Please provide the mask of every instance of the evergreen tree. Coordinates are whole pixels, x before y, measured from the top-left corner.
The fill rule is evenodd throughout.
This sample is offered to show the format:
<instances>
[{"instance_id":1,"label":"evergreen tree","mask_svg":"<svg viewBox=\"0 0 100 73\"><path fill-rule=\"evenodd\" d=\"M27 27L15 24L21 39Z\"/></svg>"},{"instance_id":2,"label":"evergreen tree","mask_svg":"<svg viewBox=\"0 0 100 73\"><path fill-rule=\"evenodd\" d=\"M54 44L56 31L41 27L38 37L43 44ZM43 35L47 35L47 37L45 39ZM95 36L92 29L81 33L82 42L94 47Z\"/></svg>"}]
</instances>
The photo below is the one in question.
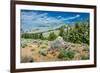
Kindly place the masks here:
<instances>
[{"instance_id":1,"label":"evergreen tree","mask_svg":"<svg viewBox=\"0 0 100 73\"><path fill-rule=\"evenodd\" d=\"M42 33L39 34L39 39L42 39L43 41L44 38Z\"/></svg>"},{"instance_id":2,"label":"evergreen tree","mask_svg":"<svg viewBox=\"0 0 100 73\"><path fill-rule=\"evenodd\" d=\"M65 32L64 31L64 27L63 26L59 29L60 30L59 35L60 36L62 36L63 37Z\"/></svg>"},{"instance_id":3,"label":"evergreen tree","mask_svg":"<svg viewBox=\"0 0 100 73\"><path fill-rule=\"evenodd\" d=\"M50 40L54 40L58 37L57 36L54 32L50 32L48 39L48 40L52 41Z\"/></svg>"}]
</instances>

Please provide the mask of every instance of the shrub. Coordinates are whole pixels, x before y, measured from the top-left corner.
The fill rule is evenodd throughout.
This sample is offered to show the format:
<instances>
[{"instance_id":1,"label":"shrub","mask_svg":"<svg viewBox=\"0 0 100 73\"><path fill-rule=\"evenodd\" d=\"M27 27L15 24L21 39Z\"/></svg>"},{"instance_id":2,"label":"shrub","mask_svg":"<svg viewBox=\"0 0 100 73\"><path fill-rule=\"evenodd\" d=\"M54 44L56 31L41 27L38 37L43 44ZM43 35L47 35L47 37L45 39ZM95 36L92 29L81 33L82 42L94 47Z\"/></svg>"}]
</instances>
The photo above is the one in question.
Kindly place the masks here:
<instances>
[{"instance_id":1,"label":"shrub","mask_svg":"<svg viewBox=\"0 0 100 73\"><path fill-rule=\"evenodd\" d=\"M89 59L89 56L82 55L81 58L81 60L85 60Z\"/></svg>"},{"instance_id":2,"label":"shrub","mask_svg":"<svg viewBox=\"0 0 100 73\"><path fill-rule=\"evenodd\" d=\"M68 50L66 51L65 49L61 49L59 54L58 57L58 58L63 59L70 59L74 58L75 53L73 52L75 51Z\"/></svg>"},{"instance_id":3,"label":"shrub","mask_svg":"<svg viewBox=\"0 0 100 73\"><path fill-rule=\"evenodd\" d=\"M27 45L28 44L22 43L21 46L23 48L25 48Z\"/></svg>"},{"instance_id":4,"label":"shrub","mask_svg":"<svg viewBox=\"0 0 100 73\"><path fill-rule=\"evenodd\" d=\"M31 49L31 51L35 51L35 49Z\"/></svg>"},{"instance_id":5,"label":"shrub","mask_svg":"<svg viewBox=\"0 0 100 73\"><path fill-rule=\"evenodd\" d=\"M34 62L33 58L29 56L24 56L22 57L21 58L21 63L32 62Z\"/></svg>"},{"instance_id":6,"label":"shrub","mask_svg":"<svg viewBox=\"0 0 100 73\"><path fill-rule=\"evenodd\" d=\"M56 39L57 37L57 36L54 32L50 32L48 39L49 40L51 41Z\"/></svg>"},{"instance_id":7,"label":"shrub","mask_svg":"<svg viewBox=\"0 0 100 73\"><path fill-rule=\"evenodd\" d=\"M73 58L75 53L73 51L69 51L67 52L68 58L72 59Z\"/></svg>"},{"instance_id":8,"label":"shrub","mask_svg":"<svg viewBox=\"0 0 100 73\"><path fill-rule=\"evenodd\" d=\"M39 53L44 56L48 55L47 54L47 51L44 49L40 49Z\"/></svg>"},{"instance_id":9,"label":"shrub","mask_svg":"<svg viewBox=\"0 0 100 73\"><path fill-rule=\"evenodd\" d=\"M46 38L44 38L42 33L39 34L39 39L45 40L44 39Z\"/></svg>"},{"instance_id":10,"label":"shrub","mask_svg":"<svg viewBox=\"0 0 100 73\"><path fill-rule=\"evenodd\" d=\"M41 46L41 48L46 48L46 46Z\"/></svg>"},{"instance_id":11,"label":"shrub","mask_svg":"<svg viewBox=\"0 0 100 73\"><path fill-rule=\"evenodd\" d=\"M60 32L59 31L59 36L62 36L63 37L65 32L64 29L63 25L62 27L59 28Z\"/></svg>"},{"instance_id":12,"label":"shrub","mask_svg":"<svg viewBox=\"0 0 100 73\"><path fill-rule=\"evenodd\" d=\"M66 52L65 50L60 50L60 52L58 56L58 58L62 59L66 57L67 57Z\"/></svg>"},{"instance_id":13,"label":"shrub","mask_svg":"<svg viewBox=\"0 0 100 73\"><path fill-rule=\"evenodd\" d=\"M85 43L89 45L89 28L88 24L89 26L88 22L87 24L84 22L76 22L74 27L70 30L67 32L69 33L64 36L63 37L65 41L67 41L75 43ZM67 36L67 37L66 38L66 36Z\"/></svg>"}]
</instances>

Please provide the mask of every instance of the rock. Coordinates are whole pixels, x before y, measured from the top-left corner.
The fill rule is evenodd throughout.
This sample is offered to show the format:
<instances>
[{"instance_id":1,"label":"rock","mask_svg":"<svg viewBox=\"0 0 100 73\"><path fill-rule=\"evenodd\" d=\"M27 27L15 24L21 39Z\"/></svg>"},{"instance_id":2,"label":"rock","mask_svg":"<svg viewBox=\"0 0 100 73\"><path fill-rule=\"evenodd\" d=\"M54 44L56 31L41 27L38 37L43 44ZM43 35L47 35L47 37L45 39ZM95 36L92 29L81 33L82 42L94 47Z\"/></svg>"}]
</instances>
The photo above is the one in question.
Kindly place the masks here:
<instances>
[{"instance_id":1,"label":"rock","mask_svg":"<svg viewBox=\"0 0 100 73\"><path fill-rule=\"evenodd\" d=\"M35 40L33 40L33 44L39 43Z\"/></svg>"},{"instance_id":2,"label":"rock","mask_svg":"<svg viewBox=\"0 0 100 73\"><path fill-rule=\"evenodd\" d=\"M65 42L62 37L59 36L58 38L50 43L50 47L49 50L53 50L61 48L65 48L65 44L66 46Z\"/></svg>"}]
</instances>

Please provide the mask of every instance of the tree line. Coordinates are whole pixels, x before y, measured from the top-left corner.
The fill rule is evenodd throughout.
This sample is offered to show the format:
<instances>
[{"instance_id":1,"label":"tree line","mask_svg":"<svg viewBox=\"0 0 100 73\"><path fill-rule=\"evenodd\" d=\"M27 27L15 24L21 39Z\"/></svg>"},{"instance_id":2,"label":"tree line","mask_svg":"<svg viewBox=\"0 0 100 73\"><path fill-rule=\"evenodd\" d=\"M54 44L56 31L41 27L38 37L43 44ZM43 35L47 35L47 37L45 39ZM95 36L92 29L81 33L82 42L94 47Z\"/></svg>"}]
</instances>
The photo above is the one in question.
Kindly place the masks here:
<instances>
[{"instance_id":1,"label":"tree line","mask_svg":"<svg viewBox=\"0 0 100 73\"><path fill-rule=\"evenodd\" d=\"M89 44L89 22L85 23L87 22L76 22L74 26L70 26L68 25L67 27L63 26L58 29L59 30L59 34L57 36L54 32L50 32L49 36L48 37L44 37L43 34L44 33L23 33L21 36L21 38L30 39L37 39L46 40L50 40L50 41L54 40L59 36L60 36L67 42L80 43L84 43ZM67 30L65 30L66 27Z\"/></svg>"}]
</instances>

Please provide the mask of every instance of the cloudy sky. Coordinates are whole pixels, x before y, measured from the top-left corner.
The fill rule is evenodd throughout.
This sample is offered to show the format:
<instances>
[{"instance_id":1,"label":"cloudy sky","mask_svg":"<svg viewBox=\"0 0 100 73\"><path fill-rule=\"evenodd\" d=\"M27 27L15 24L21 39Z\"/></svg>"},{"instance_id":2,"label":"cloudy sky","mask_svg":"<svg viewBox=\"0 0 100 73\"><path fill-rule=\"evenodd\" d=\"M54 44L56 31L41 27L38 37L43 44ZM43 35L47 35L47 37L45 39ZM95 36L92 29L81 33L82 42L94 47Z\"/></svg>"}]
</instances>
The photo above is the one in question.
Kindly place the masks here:
<instances>
[{"instance_id":1,"label":"cloudy sky","mask_svg":"<svg viewBox=\"0 0 100 73\"><path fill-rule=\"evenodd\" d=\"M41 30L46 29L44 30L51 28L49 29L54 28L61 26L61 25L70 24L68 25L73 24L78 21L87 21L88 18L89 20L89 13L84 13L70 12L62 12L48 11L44 11L30 10L21 10L21 28L25 31L32 29L43 29Z\"/></svg>"}]
</instances>

